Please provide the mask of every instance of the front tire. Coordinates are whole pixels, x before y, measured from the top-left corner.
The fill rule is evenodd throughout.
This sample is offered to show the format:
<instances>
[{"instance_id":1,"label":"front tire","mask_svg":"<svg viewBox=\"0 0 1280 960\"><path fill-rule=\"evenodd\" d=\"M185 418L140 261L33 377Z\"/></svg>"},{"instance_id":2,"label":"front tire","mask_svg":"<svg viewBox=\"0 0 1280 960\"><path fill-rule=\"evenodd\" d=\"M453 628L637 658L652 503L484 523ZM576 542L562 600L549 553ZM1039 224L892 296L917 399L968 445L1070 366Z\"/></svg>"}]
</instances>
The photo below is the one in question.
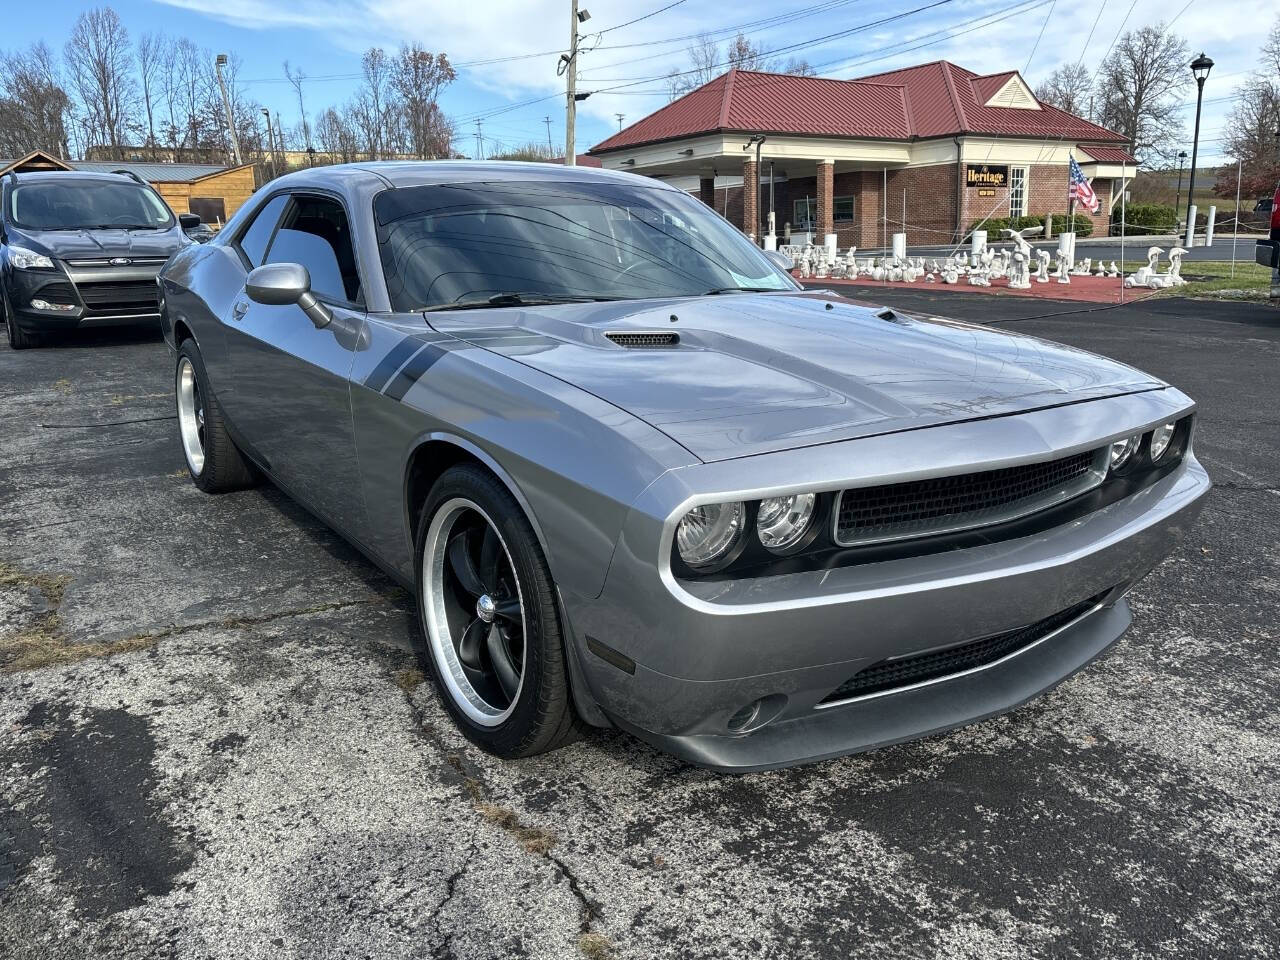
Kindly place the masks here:
<instances>
[{"instance_id":1,"label":"front tire","mask_svg":"<svg viewBox=\"0 0 1280 960\"><path fill-rule=\"evenodd\" d=\"M574 739L578 721L570 698L563 638L552 577L527 517L507 489L479 465L465 464L448 469L434 485L422 510L416 546L418 609L423 631L416 642L419 659L435 679L444 706L465 736L490 752L509 759L550 751Z\"/></svg>"},{"instance_id":2,"label":"front tire","mask_svg":"<svg viewBox=\"0 0 1280 960\"><path fill-rule=\"evenodd\" d=\"M256 480L252 468L237 448L227 432L222 412L210 388L206 371L198 348L193 339L186 339L179 345L175 373L175 394L180 443L190 476L197 487L207 493L221 493L252 486Z\"/></svg>"},{"instance_id":3,"label":"front tire","mask_svg":"<svg viewBox=\"0 0 1280 960\"><path fill-rule=\"evenodd\" d=\"M0 314L2 314L8 343L11 349L18 350L34 348L40 345L40 339L37 334L22 329L18 326L12 311L6 291L0 288Z\"/></svg>"}]
</instances>

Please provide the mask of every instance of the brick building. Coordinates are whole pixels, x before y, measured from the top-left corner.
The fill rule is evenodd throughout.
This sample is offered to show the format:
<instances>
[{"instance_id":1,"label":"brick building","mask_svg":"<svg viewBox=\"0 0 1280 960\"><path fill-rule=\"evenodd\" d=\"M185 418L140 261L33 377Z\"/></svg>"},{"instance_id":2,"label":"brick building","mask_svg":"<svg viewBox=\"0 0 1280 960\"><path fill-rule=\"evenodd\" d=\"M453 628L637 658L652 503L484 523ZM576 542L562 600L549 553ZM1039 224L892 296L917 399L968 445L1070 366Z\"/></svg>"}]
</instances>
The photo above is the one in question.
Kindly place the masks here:
<instances>
[{"instance_id":1,"label":"brick building","mask_svg":"<svg viewBox=\"0 0 1280 960\"><path fill-rule=\"evenodd\" d=\"M591 148L604 167L662 178L699 177L698 195L750 235L766 236L771 193L778 243L805 238L865 248L886 246L890 234L905 230L910 244L953 243L981 218L1053 214L1066 218L1069 156L1074 155L1101 201L1093 232L1104 233L1124 183L1137 172L1123 136L1039 101L1016 70L984 76L941 61L852 80L803 77L733 69ZM742 189L725 191L723 179L741 176ZM758 168L750 138L763 134Z\"/></svg>"}]
</instances>

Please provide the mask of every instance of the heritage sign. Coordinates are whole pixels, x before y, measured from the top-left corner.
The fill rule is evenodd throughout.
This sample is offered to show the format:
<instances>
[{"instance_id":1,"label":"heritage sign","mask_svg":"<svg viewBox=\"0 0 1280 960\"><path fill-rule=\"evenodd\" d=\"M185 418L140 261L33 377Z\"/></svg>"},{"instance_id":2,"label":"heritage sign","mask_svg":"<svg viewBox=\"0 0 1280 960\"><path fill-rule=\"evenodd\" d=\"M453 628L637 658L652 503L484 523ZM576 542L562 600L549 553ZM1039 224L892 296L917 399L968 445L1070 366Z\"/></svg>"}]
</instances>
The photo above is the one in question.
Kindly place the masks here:
<instances>
[{"instance_id":1,"label":"heritage sign","mask_svg":"<svg viewBox=\"0 0 1280 960\"><path fill-rule=\"evenodd\" d=\"M970 188L989 188L1006 187L1008 183L1008 165L966 165L966 186Z\"/></svg>"}]
</instances>

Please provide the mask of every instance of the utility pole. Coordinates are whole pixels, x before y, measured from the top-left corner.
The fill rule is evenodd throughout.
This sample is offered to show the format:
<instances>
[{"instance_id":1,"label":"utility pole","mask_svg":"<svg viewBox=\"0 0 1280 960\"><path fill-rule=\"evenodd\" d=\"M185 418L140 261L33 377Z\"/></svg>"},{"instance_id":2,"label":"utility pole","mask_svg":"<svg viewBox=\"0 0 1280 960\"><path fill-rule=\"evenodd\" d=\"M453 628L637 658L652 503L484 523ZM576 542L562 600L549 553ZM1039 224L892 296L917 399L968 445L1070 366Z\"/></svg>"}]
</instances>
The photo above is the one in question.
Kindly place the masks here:
<instances>
[{"instance_id":1,"label":"utility pole","mask_svg":"<svg viewBox=\"0 0 1280 960\"><path fill-rule=\"evenodd\" d=\"M477 156L480 161L484 159L483 145L482 122L481 118L475 121L476 127L476 132Z\"/></svg>"},{"instance_id":2,"label":"utility pole","mask_svg":"<svg viewBox=\"0 0 1280 960\"><path fill-rule=\"evenodd\" d=\"M268 154L272 168L272 179L280 174L271 124L271 116L268 108L263 107L261 111L266 120Z\"/></svg>"},{"instance_id":3,"label":"utility pole","mask_svg":"<svg viewBox=\"0 0 1280 960\"><path fill-rule=\"evenodd\" d=\"M561 55L561 65L566 77L566 140L564 166L576 166L576 155L575 132L577 94L576 89L577 58L579 37L577 30L579 23L584 22L591 17L586 9L579 11L578 0L571 0L571 24L569 53Z\"/></svg>"},{"instance_id":4,"label":"utility pole","mask_svg":"<svg viewBox=\"0 0 1280 960\"><path fill-rule=\"evenodd\" d=\"M239 142L227 90L223 76L222 67L228 63L228 58L226 54L217 54L215 61L215 69L226 113L227 123L230 136L235 166L243 165Z\"/></svg>"},{"instance_id":5,"label":"utility pole","mask_svg":"<svg viewBox=\"0 0 1280 960\"><path fill-rule=\"evenodd\" d=\"M547 116L543 118L547 129L547 136L549 152L549 157L552 157L554 153L554 148L552 143L551 126L551 118Z\"/></svg>"},{"instance_id":6,"label":"utility pole","mask_svg":"<svg viewBox=\"0 0 1280 960\"><path fill-rule=\"evenodd\" d=\"M621 132L625 115L621 113L616 113L615 116L618 122L619 132Z\"/></svg>"}]
</instances>

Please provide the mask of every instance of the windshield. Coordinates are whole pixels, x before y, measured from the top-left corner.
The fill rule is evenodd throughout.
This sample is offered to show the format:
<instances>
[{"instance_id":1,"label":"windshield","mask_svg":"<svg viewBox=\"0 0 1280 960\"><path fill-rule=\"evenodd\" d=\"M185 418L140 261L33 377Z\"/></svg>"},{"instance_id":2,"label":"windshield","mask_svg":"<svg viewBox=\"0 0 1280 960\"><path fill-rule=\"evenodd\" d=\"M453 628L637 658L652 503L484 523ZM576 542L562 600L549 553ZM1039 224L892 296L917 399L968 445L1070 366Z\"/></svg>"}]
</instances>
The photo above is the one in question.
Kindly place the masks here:
<instances>
[{"instance_id":1,"label":"windshield","mask_svg":"<svg viewBox=\"0 0 1280 960\"><path fill-rule=\"evenodd\" d=\"M163 229L173 224L172 215L167 206L151 188L132 182L90 181L76 179L62 182L48 181L20 184L10 193L11 217L16 226L34 230L59 230L114 227L118 228Z\"/></svg>"},{"instance_id":2,"label":"windshield","mask_svg":"<svg viewBox=\"0 0 1280 960\"><path fill-rule=\"evenodd\" d=\"M735 289L797 290L794 280L770 263L744 236L698 200L681 192L653 187L638 178L635 184L604 182L554 183L543 181L450 184L387 190L373 200L380 250L392 306L402 312L494 299L495 305L513 305L539 299L627 299L698 295Z\"/></svg>"}]
</instances>

